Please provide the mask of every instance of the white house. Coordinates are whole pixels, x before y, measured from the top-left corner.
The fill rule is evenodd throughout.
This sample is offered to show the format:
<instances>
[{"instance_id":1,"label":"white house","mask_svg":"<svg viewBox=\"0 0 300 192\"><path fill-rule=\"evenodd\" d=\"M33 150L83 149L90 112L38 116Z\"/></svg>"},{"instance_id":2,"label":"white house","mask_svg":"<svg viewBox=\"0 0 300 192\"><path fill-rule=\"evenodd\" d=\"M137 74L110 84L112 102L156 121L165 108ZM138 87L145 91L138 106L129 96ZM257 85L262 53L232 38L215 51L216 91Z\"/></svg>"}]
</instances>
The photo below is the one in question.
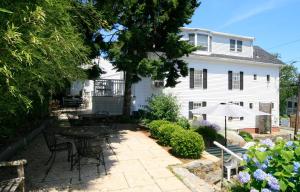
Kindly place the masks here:
<instances>
[{"instance_id":1,"label":"white house","mask_svg":"<svg viewBox=\"0 0 300 192\"><path fill-rule=\"evenodd\" d=\"M187 61L189 65L189 76L177 79L181 82L173 88L164 88L160 82L155 82L148 78L144 78L132 87L132 111L143 109L147 104L148 99L154 94L162 93L175 95L180 106L180 111L181 115L192 120L193 114L189 111L194 108L207 106L223 102L232 102L247 108L258 111L264 109L270 106L272 115L272 127L276 128L279 127L279 73L280 67L283 63L275 57L261 48L253 45L255 38L218 32L197 28L182 28L183 39L188 41L195 46L201 46L201 48L183 59ZM234 128L245 128L253 130L257 127L257 119L254 117L229 117L228 126ZM202 118L206 119L221 126L224 124L224 117L213 117L205 114ZM105 75L108 76L112 75L117 79L123 79L122 72L117 72L110 68ZM103 62L108 66L107 61L100 60L100 67Z\"/></svg>"}]
</instances>

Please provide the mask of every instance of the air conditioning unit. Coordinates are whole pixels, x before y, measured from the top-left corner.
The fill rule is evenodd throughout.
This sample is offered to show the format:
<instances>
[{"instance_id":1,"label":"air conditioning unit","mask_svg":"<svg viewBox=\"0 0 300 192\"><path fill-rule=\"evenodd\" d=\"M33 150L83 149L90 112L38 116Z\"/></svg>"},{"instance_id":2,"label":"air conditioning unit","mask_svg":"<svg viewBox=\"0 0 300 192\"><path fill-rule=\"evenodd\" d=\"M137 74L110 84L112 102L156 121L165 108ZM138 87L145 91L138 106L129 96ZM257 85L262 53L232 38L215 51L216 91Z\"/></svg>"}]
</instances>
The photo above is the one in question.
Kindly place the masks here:
<instances>
[{"instance_id":1,"label":"air conditioning unit","mask_svg":"<svg viewBox=\"0 0 300 192\"><path fill-rule=\"evenodd\" d=\"M154 87L158 88L163 87L164 87L164 81L162 80L154 80L153 83Z\"/></svg>"}]
</instances>

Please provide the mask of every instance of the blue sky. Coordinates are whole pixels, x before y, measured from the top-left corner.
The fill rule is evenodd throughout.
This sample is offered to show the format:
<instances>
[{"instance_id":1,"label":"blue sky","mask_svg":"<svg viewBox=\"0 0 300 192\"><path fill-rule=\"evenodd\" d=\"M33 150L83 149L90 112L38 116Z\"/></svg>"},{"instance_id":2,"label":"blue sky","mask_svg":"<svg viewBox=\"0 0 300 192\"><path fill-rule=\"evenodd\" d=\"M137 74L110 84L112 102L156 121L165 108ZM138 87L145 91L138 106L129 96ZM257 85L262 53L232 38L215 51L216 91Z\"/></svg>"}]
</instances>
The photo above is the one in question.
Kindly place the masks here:
<instances>
[{"instance_id":1,"label":"blue sky","mask_svg":"<svg viewBox=\"0 0 300 192\"><path fill-rule=\"evenodd\" d=\"M281 60L287 63L294 60L299 61L299 62L295 64L300 70L300 0L201 0L202 4L196 11L192 19L192 23L186 26L191 27L198 27L218 31L254 37L256 38L254 45L258 45L272 53L279 53L281 56Z\"/></svg>"}]
</instances>

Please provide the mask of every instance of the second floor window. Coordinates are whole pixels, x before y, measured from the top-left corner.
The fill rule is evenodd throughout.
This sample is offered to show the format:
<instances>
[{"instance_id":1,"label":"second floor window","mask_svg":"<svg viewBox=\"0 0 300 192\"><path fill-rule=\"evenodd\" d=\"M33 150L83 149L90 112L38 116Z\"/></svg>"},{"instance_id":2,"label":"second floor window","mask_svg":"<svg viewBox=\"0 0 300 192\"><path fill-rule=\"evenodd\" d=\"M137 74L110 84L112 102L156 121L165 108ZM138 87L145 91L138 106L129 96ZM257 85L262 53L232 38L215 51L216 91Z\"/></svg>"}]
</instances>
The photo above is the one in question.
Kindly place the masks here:
<instances>
[{"instance_id":1,"label":"second floor window","mask_svg":"<svg viewBox=\"0 0 300 192\"><path fill-rule=\"evenodd\" d=\"M229 90L238 89L243 90L244 86L244 75L242 71L238 72L228 71L228 88Z\"/></svg>"},{"instance_id":2,"label":"second floor window","mask_svg":"<svg viewBox=\"0 0 300 192\"><path fill-rule=\"evenodd\" d=\"M208 35L201 34L197 34L197 46L201 47L200 48L199 50L206 51L208 51Z\"/></svg>"},{"instance_id":3,"label":"second floor window","mask_svg":"<svg viewBox=\"0 0 300 192\"><path fill-rule=\"evenodd\" d=\"M202 88L203 82L203 71L201 70L195 70L194 73L194 87L197 88Z\"/></svg>"},{"instance_id":4,"label":"second floor window","mask_svg":"<svg viewBox=\"0 0 300 192\"><path fill-rule=\"evenodd\" d=\"M232 76L232 88L235 89L240 89L240 73L233 73Z\"/></svg>"}]
</instances>

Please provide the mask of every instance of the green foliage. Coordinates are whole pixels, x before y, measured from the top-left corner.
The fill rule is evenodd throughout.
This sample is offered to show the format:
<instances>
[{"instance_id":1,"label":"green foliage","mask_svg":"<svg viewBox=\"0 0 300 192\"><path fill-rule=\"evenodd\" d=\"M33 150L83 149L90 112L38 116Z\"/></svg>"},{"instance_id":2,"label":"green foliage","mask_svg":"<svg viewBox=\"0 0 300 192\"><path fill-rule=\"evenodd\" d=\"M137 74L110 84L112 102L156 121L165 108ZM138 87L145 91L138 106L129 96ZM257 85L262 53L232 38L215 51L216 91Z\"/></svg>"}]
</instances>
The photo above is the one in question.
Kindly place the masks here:
<instances>
[{"instance_id":1,"label":"green foliage","mask_svg":"<svg viewBox=\"0 0 300 192\"><path fill-rule=\"evenodd\" d=\"M187 118L183 117L178 117L180 118L177 118L176 124L177 124L183 128L185 129L189 129L190 128L190 124Z\"/></svg>"},{"instance_id":2,"label":"green foliage","mask_svg":"<svg viewBox=\"0 0 300 192\"><path fill-rule=\"evenodd\" d=\"M159 94L161 95L154 96L151 98L148 104L148 108L149 116L151 119L159 119L166 120L174 122L177 120L179 113L179 107L175 98L169 95Z\"/></svg>"},{"instance_id":3,"label":"green foliage","mask_svg":"<svg viewBox=\"0 0 300 192\"><path fill-rule=\"evenodd\" d=\"M202 152L204 149L204 142L202 136L193 131L189 130L175 130L172 135L171 142L172 152L177 156L185 158L195 158L195 159L200 157Z\"/></svg>"},{"instance_id":4,"label":"green foliage","mask_svg":"<svg viewBox=\"0 0 300 192\"><path fill-rule=\"evenodd\" d=\"M243 136L243 139L247 142L253 141L253 138L251 134L247 132L243 131L240 131L239 134L242 138Z\"/></svg>"},{"instance_id":5,"label":"green foliage","mask_svg":"<svg viewBox=\"0 0 300 192\"><path fill-rule=\"evenodd\" d=\"M48 103L53 95L63 92L65 88L71 80L86 78L85 72L78 66L84 63L88 64L92 51L90 40L86 36L86 30L87 26L92 26L89 22L94 19L93 15L89 15L88 20L86 17L88 13L92 13L93 8L88 5L84 5L72 0L58 1L60 0L49 0L45 1L37 0L24 0L20 1L0 1L1 10L0 15L0 88L0 129L19 128L23 123L43 118L48 112ZM97 22L92 23L97 29L101 28L100 24L96 25L96 23L104 20L97 17ZM13 10L12 13L8 11L3 12L3 10Z\"/></svg>"},{"instance_id":6,"label":"green foliage","mask_svg":"<svg viewBox=\"0 0 300 192\"><path fill-rule=\"evenodd\" d=\"M192 16L199 3L195 0L150 1L146 0L135 1L121 0L117 1L103 1L95 5L99 7L107 6L111 6L115 9L110 13L110 17L118 24L110 31L112 42L106 49L108 58L113 61L113 65L119 70L125 71L125 84L124 113L130 113L130 97L131 93L130 88L132 84L139 81L143 77L152 77L152 79L166 79L166 86L174 87L177 83L177 79L181 76L187 76L188 72L187 63L181 57L186 56L197 49L185 41L181 41L180 28L189 23ZM149 56L150 52L154 56Z\"/></svg>"},{"instance_id":7,"label":"green foliage","mask_svg":"<svg viewBox=\"0 0 300 192\"><path fill-rule=\"evenodd\" d=\"M299 141L289 141L287 142L282 139L277 140L275 144L271 140L267 139L256 143L254 146L250 147L246 154L243 156L244 162L243 160L242 164L245 168L244 173L248 174L248 179L243 181L243 180L240 176L238 184L237 182L237 187L243 189L240 191L248 191L251 189L255 189L259 191L264 188L268 188L272 191L279 191L278 188L280 188L280 191L299 191L300 187L300 145ZM257 170L261 170L259 174ZM258 175L260 178L258 180Z\"/></svg>"},{"instance_id":8,"label":"green foliage","mask_svg":"<svg viewBox=\"0 0 300 192\"><path fill-rule=\"evenodd\" d=\"M284 114L286 109L287 103L287 99L296 95L297 95L297 87L298 75L297 68L292 64L285 64L287 65L283 65L280 70L280 114Z\"/></svg>"},{"instance_id":9,"label":"green foliage","mask_svg":"<svg viewBox=\"0 0 300 192\"><path fill-rule=\"evenodd\" d=\"M180 126L174 123L170 123L168 124L164 124L159 127L159 135L158 140L159 138L159 143L165 146L169 146L170 144L170 142L172 135L173 132L178 130L182 130L184 129Z\"/></svg>"},{"instance_id":10,"label":"green foliage","mask_svg":"<svg viewBox=\"0 0 300 192\"><path fill-rule=\"evenodd\" d=\"M157 139L158 137L159 139L159 134L160 134L159 130L160 126L164 125L162 124L167 124L171 123L171 122L164 120L155 120L151 122L151 124L150 122L148 126L150 130L151 136L152 137Z\"/></svg>"}]
</instances>

